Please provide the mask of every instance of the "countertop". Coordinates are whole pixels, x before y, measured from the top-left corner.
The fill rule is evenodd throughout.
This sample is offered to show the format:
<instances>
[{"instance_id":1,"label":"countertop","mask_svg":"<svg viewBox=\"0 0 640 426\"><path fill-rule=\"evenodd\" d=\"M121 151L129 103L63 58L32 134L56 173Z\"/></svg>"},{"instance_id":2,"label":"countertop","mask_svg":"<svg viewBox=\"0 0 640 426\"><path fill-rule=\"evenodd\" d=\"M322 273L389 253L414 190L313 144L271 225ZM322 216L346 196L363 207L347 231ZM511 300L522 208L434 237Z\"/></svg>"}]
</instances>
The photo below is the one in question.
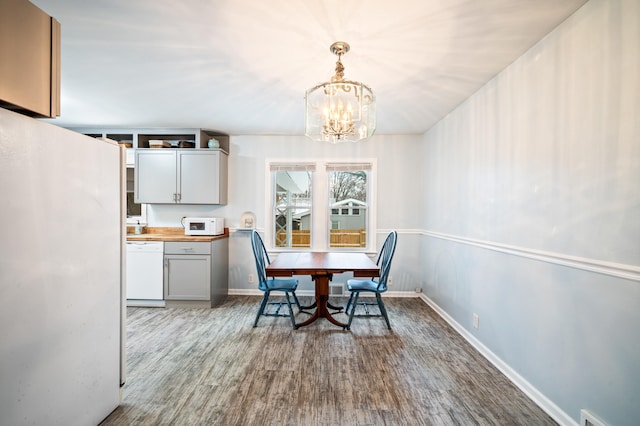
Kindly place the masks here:
<instances>
[{"instance_id":1,"label":"countertop","mask_svg":"<svg viewBox=\"0 0 640 426\"><path fill-rule=\"evenodd\" d=\"M177 241L208 242L229 237L229 228L224 228L224 234L213 236L192 236L184 235L184 229L181 227L176 228L164 227L143 227L143 234L133 234L134 228L132 227L127 227L127 232L126 241Z\"/></svg>"}]
</instances>

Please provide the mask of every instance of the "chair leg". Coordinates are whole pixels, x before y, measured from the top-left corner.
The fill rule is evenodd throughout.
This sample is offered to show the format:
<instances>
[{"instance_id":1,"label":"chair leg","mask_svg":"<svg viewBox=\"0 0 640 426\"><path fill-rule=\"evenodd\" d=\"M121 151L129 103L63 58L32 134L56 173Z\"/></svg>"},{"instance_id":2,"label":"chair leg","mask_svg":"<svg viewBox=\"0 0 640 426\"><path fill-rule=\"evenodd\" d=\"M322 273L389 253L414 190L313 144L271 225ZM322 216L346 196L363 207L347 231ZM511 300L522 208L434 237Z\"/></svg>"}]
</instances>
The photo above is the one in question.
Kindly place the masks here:
<instances>
[{"instance_id":1,"label":"chair leg","mask_svg":"<svg viewBox=\"0 0 640 426\"><path fill-rule=\"evenodd\" d=\"M351 304L351 310L348 323L346 327L347 330L350 330L350 327L354 316L357 303L359 296L359 292L355 291L357 292L352 292L351 296L349 300L349 304ZM351 298L354 298L353 303L351 303Z\"/></svg>"},{"instance_id":2,"label":"chair leg","mask_svg":"<svg viewBox=\"0 0 640 426\"><path fill-rule=\"evenodd\" d=\"M294 329L297 329L297 326L295 322L295 318L290 299L289 292L285 292L285 296L286 300L289 310L289 315L292 325ZM294 299L295 297L295 292L294 294Z\"/></svg>"},{"instance_id":3,"label":"chair leg","mask_svg":"<svg viewBox=\"0 0 640 426\"><path fill-rule=\"evenodd\" d=\"M376 297L378 304L378 306L385 320L389 330L391 330L391 327L387 313L386 308L382 300L380 293L376 293Z\"/></svg>"},{"instance_id":4,"label":"chair leg","mask_svg":"<svg viewBox=\"0 0 640 426\"><path fill-rule=\"evenodd\" d=\"M294 290L292 293L294 300L295 303L298 308L299 311L303 310L302 309L296 294Z\"/></svg>"},{"instance_id":5,"label":"chair leg","mask_svg":"<svg viewBox=\"0 0 640 426\"><path fill-rule=\"evenodd\" d=\"M263 313L265 309L269 296L270 291L266 291L261 302L260 307L255 320L253 327L257 327L258 321L260 317Z\"/></svg>"},{"instance_id":6,"label":"chair leg","mask_svg":"<svg viewBox=\"0 0 640 426\"><path fill-rule=\"evenodd\" d=\"M349 314L349 308L351 307L354 296L354 294L356 293L352 292L351 293L346 306L345 309L345 314Z\"/></svg>"}]
</instances>

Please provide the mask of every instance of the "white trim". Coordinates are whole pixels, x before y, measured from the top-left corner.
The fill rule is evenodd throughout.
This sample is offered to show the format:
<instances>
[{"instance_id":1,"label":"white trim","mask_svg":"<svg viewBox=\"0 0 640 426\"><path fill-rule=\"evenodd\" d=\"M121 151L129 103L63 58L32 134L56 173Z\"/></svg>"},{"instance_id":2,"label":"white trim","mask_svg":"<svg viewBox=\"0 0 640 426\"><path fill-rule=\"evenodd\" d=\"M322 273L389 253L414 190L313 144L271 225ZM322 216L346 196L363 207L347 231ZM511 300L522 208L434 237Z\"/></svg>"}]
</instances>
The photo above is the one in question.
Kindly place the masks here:
<instances>
[{"instance_id":1,"label":"white trim","mask_svg":"<svg viewBox=\"0 0 640 426\"><path fill-rule=\"evenodd\" d=\"M383 297L388 298L413 298L420 297L421 293L417 293L414 291L388 291L383 293ZM264 293L257 288L253 289L231 289L231 287L228 291L228 295L233 296L262 296ZM296 295L302 297L311 297L315 296L315 290L311 289L312 290L296 290ZM350 292L346 291L342 296L348 296Z\"/></svg>"},{"instance_id":2,"label":"white trim","mask_svg":"<svg viewBox=\"0 0 640 426\"><path fill-rule=\"evenodd\" d=\"M381 295L385 298L416 298L420 297L421 293L417 293L414 291L388 291L384 293Z\"/></svg>"},{"instance_id":3,"label":"white trim","mask_svg":"<svg viewBox=\"0 0 640 426\"><path fill-rule=\"evenodd\" d=\"M541 250L537 250L523 247L513 246L497 243L430 231L421 231L425 235L431 237L473 246L508 254L540 261L564 266L630 280L640 282L640 267L612 262L603 261Z\"/></svg>"},{"instance_id":4,"label":"white trim","mask_svg":"<svg viewBox=\"0 0 640 426\"><path fill-rule=\"evenodd\" d=\"M257 288L253 289L231 289L231 287L228 291L228 296L263 296L265 292L263 292ZM306 296L312 297L316 294L314 290L296 290L296 295L300 297L308 297Z\"/></svg>"},{"instance_id":5,"label":"white trim","mask_svg":"<svg viewBox=\"0 0 640 426\"><path fill-rule=\"evenodd\" d=\"M469 343L476 349L490 362L552 418L561 425L572 426L579 425L565 412L514 370L510 366L497 356L480 341L456 321L450 315L424 294L419 294L420 298L448 323L457 332Z\"/></svg>"}]
</instances>

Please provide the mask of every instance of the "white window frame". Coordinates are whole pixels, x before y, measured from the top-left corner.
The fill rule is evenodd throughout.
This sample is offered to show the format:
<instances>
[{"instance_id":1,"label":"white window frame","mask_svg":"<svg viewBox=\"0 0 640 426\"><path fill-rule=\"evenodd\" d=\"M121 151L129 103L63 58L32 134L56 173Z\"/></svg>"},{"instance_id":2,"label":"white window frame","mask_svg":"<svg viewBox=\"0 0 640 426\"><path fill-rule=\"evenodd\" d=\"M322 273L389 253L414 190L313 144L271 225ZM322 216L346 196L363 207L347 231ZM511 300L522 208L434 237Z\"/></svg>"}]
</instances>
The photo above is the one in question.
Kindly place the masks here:
<instances>
[{"instance_id":1,"label":"white window frame","mask_svg":"<svg viewBox=\"0 0 640 426\"><path fill-rule=\"evenodd\" d=\"M376 240L377 230L375 226L377 222L376 218L377 206L377 162L376 158L356 159L333 158L311 161L307 159L296 159L266 158L265 163L265 242L270 252L289 251L359 251L371 253L376 252ZM363 248L329 248L329 231L331 227L329 200L328 175L326 170L327 164L352 164L356 165L365 164L370 166L368 180L367 209L367 246ZM298 164L315 164L312 183L313 187L311 202L312 207L311 248L303 248L275 247L275 241L273 217L275 193L275 186L272 180L272 166L279 165L289 165L294 166Z\"/></svg>"},{"instance_id":2,"label":"white window frame","mask_svg":"<svg viewBox=\"0 0 640 426\"><path fill-rule=\"evenodd\" d=\"M311 237L313 240L313 228L314 212L313 208L315 197L315 179L316 167L315 163L307 161L291 162L284 162L279 161L268 163L266 169L268 173L265 180L269 189L264 194L269 194L270 198L266 200L266 206L267 227L265 230L266 243L270 248L267 250L283 250L306 249L301 247L275 247L275 224L272 220L275 209L275 201L276 183L273 179L274 172L283 171L296 171L309 172L313 175L311 183L312 187L310 216L311 220Z\"/></svg>"}]
</instances>

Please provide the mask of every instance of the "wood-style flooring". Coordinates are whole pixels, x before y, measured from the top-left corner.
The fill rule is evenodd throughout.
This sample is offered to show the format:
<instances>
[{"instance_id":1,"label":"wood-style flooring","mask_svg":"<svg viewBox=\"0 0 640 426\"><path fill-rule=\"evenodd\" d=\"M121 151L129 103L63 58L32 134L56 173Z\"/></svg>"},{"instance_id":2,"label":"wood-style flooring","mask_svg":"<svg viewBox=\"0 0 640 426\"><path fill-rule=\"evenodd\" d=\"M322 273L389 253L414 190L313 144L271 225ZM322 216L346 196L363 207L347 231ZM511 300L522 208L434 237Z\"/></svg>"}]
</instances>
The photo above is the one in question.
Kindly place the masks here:
<instances>
[{"instance_id":1,"label":"wood-style flooring","mask_svg":"<svg viewBox=\"0 0 640 426\"><path fill-rule=\"evenodd\" d=\"M101 424L106 425L556 425L554 421L473 348L420 299L385 298L393 331L389 331L382 318L355 318L350 331L344 331L323 319L303 329L293 330L288 318L262 317L256 329L252 326L261 298L252 296L231 296L222 306L210 309L158 308L127 308L127 379L123 391L123 403ZM301 321L308 317L302 312L296 319ZM338 314L337 319L345 321L346 315Z\"/></svg>"}]
</instances>

